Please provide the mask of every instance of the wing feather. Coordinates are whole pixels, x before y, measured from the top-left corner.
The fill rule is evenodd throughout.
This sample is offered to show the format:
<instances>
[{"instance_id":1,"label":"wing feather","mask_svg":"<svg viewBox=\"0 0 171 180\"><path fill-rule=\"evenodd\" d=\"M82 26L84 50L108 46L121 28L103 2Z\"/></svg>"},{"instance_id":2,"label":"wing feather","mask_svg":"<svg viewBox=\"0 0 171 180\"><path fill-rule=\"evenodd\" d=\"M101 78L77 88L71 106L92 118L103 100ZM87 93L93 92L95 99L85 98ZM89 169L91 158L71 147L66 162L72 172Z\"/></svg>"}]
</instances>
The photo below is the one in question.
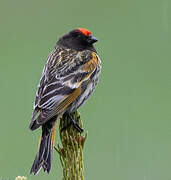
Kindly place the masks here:
<instances>
[{"instance_id":1,"label":"wing feather","mask_svg":"<svg viewBox=\"0 0 171 180\"><path fill-rule=\"evenodd\" d=\"M59 58L54 60L55 56L51 57L53 53L50 56L45 66L37 93L35 100L35 104L34 108L38 114L37 108L39 112L37 119L34 112L34 117L31 121L37 121L38 124L43 124L48 121L52 117L65 111L70 104L80 96L81 92L81 84L89 79L93 72L95 71L98 64L98 59L97 54L88 50L80 52L70 52L69 53L69 49L60 51L61 56L56 56ZM69 56L66 56L67 52ZM63 53L65 56L62 56Z\"/></svg>"}]
</instances>

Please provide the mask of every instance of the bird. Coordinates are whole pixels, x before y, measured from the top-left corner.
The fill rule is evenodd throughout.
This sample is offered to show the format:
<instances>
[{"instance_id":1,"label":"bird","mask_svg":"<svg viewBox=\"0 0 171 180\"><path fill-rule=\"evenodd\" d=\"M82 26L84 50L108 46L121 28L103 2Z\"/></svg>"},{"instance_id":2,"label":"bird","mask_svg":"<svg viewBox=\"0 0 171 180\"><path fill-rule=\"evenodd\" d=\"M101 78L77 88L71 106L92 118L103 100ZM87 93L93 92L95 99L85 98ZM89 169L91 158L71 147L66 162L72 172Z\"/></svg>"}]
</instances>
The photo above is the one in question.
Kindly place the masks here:
<instances>
[{"instance_id":1,"label":"bird","mask_svg":"<svg viewBox=\"0 0 171 180\"><path fill-rule=\"evenodd\" d=\"M39 84L37 90L34 102L32 117L30 121L29 128L33 131L40 127L42 128L42 133L40 137L38 149L36 156L30 171L30 174L37 175L40 169L43 169L44 172L49 173L51 169L53 151L54 139L56 131L56 125L57 119L62 116L67 115L71 118L71 122L78 131L80 132L84 131L79 126L76 121L72 120L71 113L75 112L79 107L85 103L92 93L98 83L101 70L101 61L97 52L93 44L99 40L93 36L90 30L83 28L77 28L67 33L60 38L57 42L53 50L49 55L45 64Z\"/></svg>"}]
</instances>

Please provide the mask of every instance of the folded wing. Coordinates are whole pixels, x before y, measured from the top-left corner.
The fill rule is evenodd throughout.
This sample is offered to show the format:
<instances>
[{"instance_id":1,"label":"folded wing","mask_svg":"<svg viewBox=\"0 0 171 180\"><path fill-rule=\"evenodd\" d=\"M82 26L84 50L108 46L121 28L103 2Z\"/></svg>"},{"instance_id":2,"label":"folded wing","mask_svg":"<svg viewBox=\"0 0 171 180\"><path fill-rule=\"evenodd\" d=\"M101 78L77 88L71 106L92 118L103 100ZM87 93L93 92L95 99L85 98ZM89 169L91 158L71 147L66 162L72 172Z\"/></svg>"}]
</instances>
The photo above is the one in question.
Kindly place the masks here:
<instances>
[{"instance_id":1,"label":"folded wing","mask_svg":"<svg viewBox=\"0 0 171 180\"><path fill-rule=\"evenodd\" d=\"M35 103L34 110L32 118L30 125L30 129L34 130L41 125L45 123L54 116L58 115L62 113L80 96L81 92L81 84L89 79L92 74L96 69L98 65L98 59L97 55L93 52L86 50L86 52L80 52L69 58L66 62L66 55L63 60L63 56L59 57L60 63L56 60L56 64L47 61L38 89L36 98L35 99ZM50 63L53 65L50 69L48 63ZM54 73L49 74L49 71ZM56 67L56 70L52 69ZM50 79L47 77L50 75ZM73 53L68 53L71 54Z\"/></svg>"}]
</instances>

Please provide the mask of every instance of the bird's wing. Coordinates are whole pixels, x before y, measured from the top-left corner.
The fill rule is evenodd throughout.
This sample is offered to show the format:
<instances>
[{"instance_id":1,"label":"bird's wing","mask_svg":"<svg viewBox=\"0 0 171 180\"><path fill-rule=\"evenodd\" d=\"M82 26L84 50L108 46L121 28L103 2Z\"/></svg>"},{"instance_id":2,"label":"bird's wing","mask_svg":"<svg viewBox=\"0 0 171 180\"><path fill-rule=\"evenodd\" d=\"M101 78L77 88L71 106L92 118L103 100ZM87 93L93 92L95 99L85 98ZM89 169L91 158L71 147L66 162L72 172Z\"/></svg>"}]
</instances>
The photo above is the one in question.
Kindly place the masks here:
<instances>
[{"instance_id":1,"label":"bird's wing","mask_svg":"<svg viewBox=\"0 0 171 180\"><path fill-rule=\"evenodd\" d=\"M58 59L54 65L52 62L50 63L53 64L52 69L49 67L50 61L47 69L47 66L44 71L44 76L41 81L46 80L46 83L43 84L42 90L39 86L38 90L38 92L40 88L40 92L37 93L38 96L35 101L35 111L37 108L40 113L37 119L33 118L32 121L36 120L38 124L43 124L48 121L52 117L65 111L68 106L81 94L81 84L89 79L92 74L96 69L98 65L98 59L97 54L91 51L87 50L85 51L78 52L73 55L73 53L68 53L68 56L60 56L60 64ZM56 70L53 70L54 66L56 66ZM37 113L37 110L34 115L33 116L35 117ZM54 75L53 74L48 72L55 72ZM48 67L49 68L49 69L47 72ZM40 81L40 85L41 87L41 83ZM48 76L46 75L49 74Z\"/></svg>"}]
</instances>

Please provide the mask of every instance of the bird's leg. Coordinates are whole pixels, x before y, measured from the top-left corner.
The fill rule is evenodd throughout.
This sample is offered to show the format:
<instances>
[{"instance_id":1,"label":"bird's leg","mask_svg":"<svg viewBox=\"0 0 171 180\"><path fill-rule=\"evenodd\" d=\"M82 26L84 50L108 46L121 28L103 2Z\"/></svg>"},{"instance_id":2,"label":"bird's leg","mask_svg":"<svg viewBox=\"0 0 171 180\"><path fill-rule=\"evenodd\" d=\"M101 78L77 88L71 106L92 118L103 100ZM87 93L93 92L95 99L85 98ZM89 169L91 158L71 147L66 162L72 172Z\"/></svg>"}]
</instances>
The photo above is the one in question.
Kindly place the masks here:
<instances>
[{"instance_id":1,"label":"bird's leg","mask_svg":"<svg viewBox=\"0 0 171 180\"><path fill-rule=\"evenodd\" d=\"M70 123L71 121L71 123L78 132L82 133L83 131L83 129L79 126L78 121L80 117L77 117L77 118L75 121L69 112Z\"/></svg>"},{"instance_id":2,"label":"bird's leg","mask_svg":"<svg viewBox=\"0 0 171 180\"><path fill-rule=\"evenodd\" d=\"M64 114L64 119L67 115L69 117L70 121L66 126L61 129L61 132L66 129L70 127L72 124L76 130L81 133L83 132L83 129L79 126L78 121L80 117L76 117L78 118L75 120L73 118L71 114L69 113L66 114L68 115Z\"/></svg>"}]
</instances>

